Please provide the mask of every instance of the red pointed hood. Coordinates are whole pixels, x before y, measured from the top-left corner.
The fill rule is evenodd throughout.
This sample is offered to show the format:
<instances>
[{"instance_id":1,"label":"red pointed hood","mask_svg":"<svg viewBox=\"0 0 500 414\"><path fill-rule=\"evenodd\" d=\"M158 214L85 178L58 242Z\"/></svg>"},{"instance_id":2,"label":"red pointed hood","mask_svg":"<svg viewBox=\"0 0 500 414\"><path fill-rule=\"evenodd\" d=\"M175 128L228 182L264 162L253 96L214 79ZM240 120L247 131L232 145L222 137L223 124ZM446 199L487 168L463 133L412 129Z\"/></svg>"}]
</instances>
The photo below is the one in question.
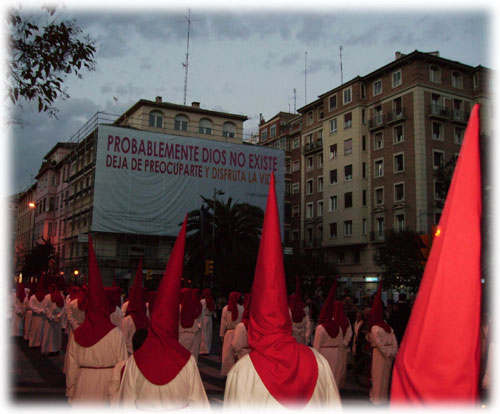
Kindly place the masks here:
<instances>
[{"instance_id":1,"label":"red pointed hood","mask_svg":"<svg viewBox=\"0 0 500 414\"><path fill-rule=\"evenodd\" d=\"M385 320L384 316L383 305L381 297L382 285L382 280L380 280L377 291L372 304L370 315L368 321L368 331L374 326L379 326L384 329L387 333L391 333L391 328Z\"/></svg>"},{"instance_id":2,"label":"red pointed hood","mask_svg":"<svg viewBox=\"0 0 500 414\"><path fill-rule=\"evenodd\" d=\"M144 299L144 289L142 285L143 262L142 257L138 264L134 281L134 283L131 289L129 299L129 303L127 307L126 314L131 316L134 322L136 330L141 329L147 329L149 325L149 319L147 316L147 312L146 303Z\"/></svg>"},{"instance_id":3,"label":"red pointed hood","mask_svg":"<svg viewBox=\"0 0 500 414\"><path fill-rule=\"evenodd\" d=\"M215 304L214 299L212 295L211 290L208 288L204 288L202 292L201 299L205 299L206 301L206 306L209 311L212 312L215 310Z\"/></svg>"},{"instance_id":4,"label":"red pointed hood","mask_svg":"<svg viewBox=\"0 0 500 414\"><path fill-rule=\"evenodd\" d=\"M335 299L337 284L337 280L336 278L330 290L327 298L321 310L318 321L319 324L323 325L329 336L333 338L337 337L339 332L340 326L336 320L332 319L333 318L335 303Z\"/></svg>"},{"instance_id":5,"label":"red pointed hood","mask_svg":"<svg viewBox=\"0 0 500 414\"><path fill-rule=\"evenodd\" d=\"M51 301L56 304L61 309L64 305L64 299L56 284L52 283L49 289L49 292L51 297Z\"/></svg>"},{"instance_id":6,"label":"red pointed hood","mask_svg":"<svg viewBox=\"0 0 500 414\"><path fill-rule=\"evenodd\" d=\"M116 326L110 321L109 314L109 307L107 299L104 292L104 288L93 247L91 234L88 234L88 252L89 256L88 271L88 293L86 314L84 322L74 331L74 338L78 344L84 347L89 347L94 345L112 330Z\"/></svg>"},{"instance_id":7,"label":"red pointed hood","mask_svg":"<svg viewBox=\"0 0 500 414\"><path fill-rule=\"evenodd\" d=\"M141 372L147 380L156 385L163 385L168 383L176 376L189 360L191 353L178 342L179 320L179 302L186 236L187 214L173 248L160 284L154 306L151 312L151 320L147 337L144 343L134 354L134 358Z\"/></svg>"},{"instance_id":8,"label":"red pointed hood","mask_svg":"<svg viewBox=\"0 0 500 414\"><path fill-rule=\"evenodd\" d=\"M18 283L16 287L16 295L20 302L22 303L24 300L26 296L24 284L21 282L22 283Z\"/></svg>"},{"instance_id":9,"label":"red pointed hood","mask_svg":"<svg viewBox=\"0 0 500 414\"><path fill-rule=\"evenodd\" d=\"M318 367L315 356L310 348L300 344L291 335L292 325L288 308L277 202L276 198L274 174L272 172L270 186L252 290L252 304L250 310L250 320L248 326L248 341L251 348L250 357L255 368L260 378L272 396L281 404L288 407L300 408L305 406L310 400L316 385L318 374Z\"/></svg>"},{"instance_id":10,"label":"red pointed hood","mask_svg":"<svg viewBox=\"0 0 500 414\"><path fill-rule=\"evenodd\" d=\"M42 274L39 279L36 288L35 295L38 301L42 302L45 297L46 293L46 287L45 289L46 282L46 278L45 273L42 273Z\"/></svg>"},{"instance_id":11,"label":"red pointed hood","mask_svg":"<svg viewBox=\"0 0 500 414\"><path fill-rule=\"evenodd\" d=\"M391 402L419 405L428 405L437 403L474 404L478 402L478 393L480 358L481 261L481 217L482 213L481 172L479 145L479 104L473 108L439 224L439 234L435 236L415 303L395 362L391 393Z\"/></svg>"},{"instance_id":12,"label":"red pointed hood","mask_svg":"<svg viewBox=\"0 0 500 414\"><path fill-rule=\"evenodd\" d=\"M227 308L231 313L231 320L234 321L238 319L239 315L238 304L238 300L241 296L241 292L234 291L229 294L228 304L228 308Z\"/></svg>"}]
</instances>

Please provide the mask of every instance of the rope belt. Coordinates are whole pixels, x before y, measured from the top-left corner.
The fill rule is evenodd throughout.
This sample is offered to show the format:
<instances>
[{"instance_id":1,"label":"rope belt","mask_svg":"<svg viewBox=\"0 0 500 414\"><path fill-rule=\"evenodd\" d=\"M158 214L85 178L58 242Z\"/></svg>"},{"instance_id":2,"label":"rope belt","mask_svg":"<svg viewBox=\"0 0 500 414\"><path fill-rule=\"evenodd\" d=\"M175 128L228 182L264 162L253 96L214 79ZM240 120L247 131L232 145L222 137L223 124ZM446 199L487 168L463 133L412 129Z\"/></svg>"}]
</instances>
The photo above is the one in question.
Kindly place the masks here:
<instances>
[{"instance_id":1,"label":"rope belt","mask_svg":"<svg viewBox=\"0 0 500 414\"><path fill-rule=\"evenodd\" d=\"M319 348L337 348L340 346L322 346Z\"/></svg>"},{"instance_id":2,"label":"rope belt","mask_svg":"<svg viewBox=\"0 0 500 414\"><path fill-rule=\"evenodd\" d=\"M80 368L85 369L113 369L114 367L115 366L101 367L96 367L84 366L80 366Z\"/></svg>"}]
</instances>

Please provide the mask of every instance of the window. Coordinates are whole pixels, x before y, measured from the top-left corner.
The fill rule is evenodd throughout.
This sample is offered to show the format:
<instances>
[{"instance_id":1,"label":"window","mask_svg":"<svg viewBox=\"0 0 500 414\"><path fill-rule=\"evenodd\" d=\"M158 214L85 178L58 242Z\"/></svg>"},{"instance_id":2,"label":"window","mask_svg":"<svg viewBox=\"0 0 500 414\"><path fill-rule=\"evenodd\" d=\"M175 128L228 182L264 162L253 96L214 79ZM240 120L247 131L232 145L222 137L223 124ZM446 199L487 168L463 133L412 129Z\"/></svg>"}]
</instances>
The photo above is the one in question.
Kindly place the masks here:
<instances>
[{"instance_id":1,"label":"window","mask_svg":"<svg viewBox=\"0 0 500 414\"><path fill-rule=\"evenodd\" d=\"M365 206L366 206L367 202L367 190L362 190L362 205Z\"/></svg>"},{"instance_id":2,"label":"window","mask_svg":"<svg viewBox=\"0 0 500 414\"><path fill-rule=\"evenodd\" d=\"M299 137L295 137L293 140L293 149L296 149L300 147L300 142Z\"/></svg>"},{"instance_id":3,"label":"window","mask_svg":"<svg viewBox=\"0 0 500 414\"><path fill-rule=\"evenodd\" d=\"M479 73L477 72L473 74L473 89L476 90L479 88L480 84L480 80Z\"/></svg>"},{"instance_id":4,"label":"window","mask_svg":"<svg viewBox=\"0 0 500 414\"><path fill-rule=\"evenodd\" d=\"M457 125L454 129L454 142L457 144L462 144L464 135L464 128L462 127L457 127Z\"/></svg>"},{"instance_id":5,"label":"window","mask_svg":"<svg viewBox=\"0 0 500 414\"><path fill-rule=\"evenodd\" d=\"M292 230L292 241L298 241L299 239L299 232L298 230L294 230L293 232Z\"/></svg>"},{"instance_id":6,"label":"window","mask_svg":"<svg viewBox=\"0 0 500 414\"><path fill-rule=\"evenodd\" d=\"M437 122L433 122L432 125L432 139L434 140L438 140L443 141L444 139L443 132L443 126L441 123Z\"/></svg>"},{"instance_id":7,"label":"window","mask_svg":"<svg viewBox=\"0 0 500 414\"><path fill-rule=\"evenodd\" d=\"M351 138L344 141L344 155L348 155L352 154L352 138Z\"/></svg>"},{"instance_id":8,"label":"window","mask_svg":"<svg viewBox=\"0 0 500 414\"><path fill-rule=\"evenodd\" d=\"M289 180L285 180L285 194L287 195L291 195L291 181Z\"/></svg>"},{"instance_id":9,"label":"window","mask_svg":"<svg viewBox=\"0 0 500 414\"><path fill-rule=\"evenodd\" d=\"M444 152L439 150L434 150L432 151L433 155L433 168L436 169L437 169L443 166L444 164Z\"/></svg>"},{"instance_id":10,"label":"window","mask_svg":"<svg viewBox=\"0 0 500 414\"><path fill-rule=\"evenodd\" d=\"M396 214L395 217L395 230L396 232L400 232L405 231L405 216L402 212L401 214Z\"/></svg>"},{"instance_id":11,"label":"window","mask_svg":"<svg viewBox=\"0 0 500 414\"><path fill-rule=\"evenodd\" d=\"M374 174L375 178L384 176L384 161L383 159L379 159L374 161Z\"/></svg>"},{"instance_id":12,"label":"window","mask_svg":"<svg viewBox=\"0 0 500 414\"><path fill-rule=\"evenodd\" d=\"M306 206L306 219L310 219L314 217L314 203L307 203Z\"/></svg>"},{"instance_id":13,"label":"window","mask_svg":"<svg viewBox=\"0 0 500 414\"><path fill-rule=\"evenodd\" d=\"M318 192L322 192L323 190L323 177L321 176L317 178L318 182L317 180L317 190Z\"/></svg>"},{"instance_id":14,"label":"window","mask_svg":"<svg viewBox=\"0 0 500 414\"><path fill-rule=\"evenodd\" d=\"M307 115L307 124L310 125L314 122L314 115L313 111L309 111Z\"/></svg>"},{"instance_id":15,"label":"window","mask_svg":"<svg viewBox=\"0 0 500 414\"><path fill-rule=\"evenodd\" d=\"M332 195L334 196L330 196L329 201L329 211L331 212L336 211L338 207L337 200L337 195Z\"/></svg>"},{"instance_id":16,"label":"window","mask_svg":"<svg viewBox=\"0 0 500 414\"><path fill-rule=\"evenodd\" d=\"M436 83L441 83L440 70L440 68L435 65L431 65L429 71L430 81Z\"/></svg>"},{"instance_id":17,"label":"window","mask_svg":"<svg viewBox=\"0 0 500 414\"><path fill-rule=\"evenodd\" d=\"M383 240L384 238L385 227L384 224L384 217L377 217L376 220L376 239L379 240Z\"/></svg>"},{"instance_id":18,"label":"window","mask_svg":"<svg viewBox=\"0 0 500 414\"><path fill-rule=\"evenodd\" d=\"M362 178L366 178L366 162L362 162Z\"/></svg>"},{"instance_id":19,"label":"window","mask_svg":"<svg viewBox=\"0 0 500 414\"><path fill-rule=\"evenodd\" d=\"M317 156L317 167L321 169L323 166L323 155L322 153Z\"/></svg>"},{"instance_id":20,"label":"window","mask_svg":"<svg viewBox=\"0 0 500 414\"><path fill-rule=\"evenodd\" d=\"M402 116L403 115L402 98L400 97L393 100L393 111L396 118L398 118Z\"/></svg>"},{"instance_id":21,"label":"window","mask_svg":"<svg viewBox=\"0 0 500 414\"><path fill-rule=\"evenodd\" d=\"M365 236L367 235L368 229L368 223L367 219L363 219L362 222L362 235Z\"/></svg>"},{"instance_id":22,"label":"window","mask_svg":"<svg viewBox=\"0 0 500 414\"><path fill-rule=\"evenodd\" d=\"M276 125L274 125L270 127L270 138L276 137Z\"/></svg>"},{"instance_id":23,"label":"window","mask_svg":"<svg viewBox=\"0 0 500 414\"><path fill-rule=\"evenodd\" d=\"M348 113L344 115L344 129L347 129L352 127L352 113Z\"/></svg>"},{"instance_id":24,"label":"window","mask_svg":"<svg viewBox=\"0 0 500 414\"><path fill-rule=\"evenodd\" d=\"M292 186L292 194L299 194L300 192L300 183L293 183Z\"/></svg>"},{"instance_id":25,"label":"window","mask_svg":"<svg viewBox=\"0 0 500 414\"><path fill-rule=\"evenodd\" d=\"M337 131L337 118L336 118L329 120L330 128L330 134L336 133Z\"/></svg>"},{"instance_id":26,"label":"window","mask_svg":"<svg viewBox=\"0 0 500 414\"><path fill-rule=\"evenodd\" d=\"M337 105L337 96L336 94L329 96L329 110L331 111L335 109L336 109Z\"/></svg>"},{"instance_id":27,"label":"window","mask_svg":"<svg viewBox=\"0 0 500 414\"><path fill-rule=\"evenodd\" d=\"M292 172L296 172L300 170L300 161L298 160L294 160L292 164Z\"/></svg>"},{"instance_id":28,"label":"window","mask_svg":"<svg viewBox=\"0 0 500 414\"><path fill-rule=\"evenodd\" d=\"M394 88L400 86L402 83L402 74L401 70L399 70L392 73L392 87Z\"/></svg>"},{"instance_id":29,"label":"window","mask_svg":"<svg viewBox=\"0 0 500 414\"><path fill-rule=\"evenodd\" d=\"M337 223L335 222L329 224L329 237L332 238L336 238L337 236Z\"/></svg>"},{"instance_id":30,"label":"window","mask_svg":"<svg viewBox=\"0 0 500 414\"><path fill-rule=\"evenodd\" d=\"M223 125L223 137L230 138L235 138L235 134L236 128L234 123L230 122L225 122Z\"/></svg>"},{"instance_id":31,"label":"window","mask_svg":"<svg viewBox=\"0 0 500 414\"><path fill-rule=\"evenodd\" d=\"M352 192L346 192L348 193L344 193L344 208L352 208L353 206Z\"/></svg>"},{"instance_id":32,"label":"window","mask_svg":"<svg viewBox=\"0 0 500 414\"><path fill-rule=\"evenodd\" d=\"M261 142L266 141L268 137L267 129L265 129L261 131Z\"/></svg>"},{"instance_id":33,"label":"window","mask_svg":"<svg viewBox=\"0 0 500 414\"><path fill-rule=\"evenodd\" d=\"M366 137L364 134L362 137L362 151L366 151Z\"/></svg>"},{"instance_id":34,"label":"window","mask_svg":"<svg viewBox=\"0 0 500 414\"><path fill-rule=\"evenodd\" d=\"M332 169L334 170L330 170L330 184L337 184L337 169Z\"/></svg>"},{"instance_id":35,"label":"window","mask_svg":"<svg viewBox=\"0 0 500 414\"><path fill-rule=\"evenodd\" d=\"M317 217L322 217L323 215L323 201L321 200L317 202Z\"/></svg>"},{"instance_id":36,"label":"window","mask_svg":"<svg viewBox=\"0 0 500 414\"><path fill-rule=\"evenodd\" d=\"M383 113L382 106L380 105L376 107L375 107L373 111L374 117L373 121L373 125L377 126L383 124Z\"/></svg>"},{"instance_id":37,"label":"window","mask_svg":"<svg viewBox=\"0 0 500 414\"><path fill-rule=\"evenodd\" d=\"M464 88L463 87L463 79L462 74L456 71L453 71L452 74L451 79L452 83L452 87L460 89Z\"/></svg>"},{"instance_id":38,"label":"window","mask_svg":"<svg viewBox=\"0 0 500 414\"><path fill-rule=\"evenodd\" d=\"M374 96L378 95L382 93L382 81L383 80L379 79L374 82L373 83L373 96Z\"/></svg>"},{"instance_id":39,"label":"window","mask_svg":"<svg viewBox=\"0 0 500 414\"><path fill-rule=\"evenodd\" d=\"M345 253L344 251L340 251L337 256L337 264L345 264Z\"/></svg>"},{"instance_id":40,"label":"window","mask_svg":"<svg viewBox=\"0 0 500 414\"><path fill-rule=\"evenodd\" d=\"M353 168L352 164L350 165L348 165L344 166L344 177L345 181L351 181L353 177Z\"/></svg>"},{"instance_id":41,"label":"window","mask_svg":"<svg viewBox=\"0 0 500 414\"><path fill-rule=\"evenodd\" d=\"M352 88L350 87L348 88L343 90L343 103L344 105L348 104L352 102Z\"/></svg>"},{"instance_id":42,"label":"window","mask_svg":"<svg viewBox=\"0 0 500 414\"><path fill-rule=\"evenodd\" d=\"M337 144L334 144L330 145L330 153L329 155L330 159L334 159L337 158Z\"/></svg>"},{"instance_id":43,"label":"window","mask_svg":"<svg viewBox=\"0 0 500 414\"><path fill-rule=\"evenodd\" d=\"M151 127L162 128L163 126L163 113L159 111L151 111L149 115L149 126Z\"/></svg>"},{"instance_id":44,"label":"window","mask_svg":"<svg viewBox=\"0 0 500 414\"><path fill-rule=\"evenodd\" d=\"M346 237L352 236L352 220L346 220L348 221L344 221L344 236L348 236Z\"/></svg>"},{"instance_id":45,"label":"window","mask_svg":"<svg viewBox=\"0 0 500 414\"><path fill-rule=\"evenodd\" d=\"M395 184L394 185L394 200L395 202L399 202L404 201L405 197L404 190L404 183L397 183Z\"/></svg>"},{"instance_id":46,"label":"window","mask_svg":"<svg viewBox=\"0 0 500 414\"><path fill-rule=\"evenodd\" d=\"M383 187L379 187L375 189L375 205L383 205L384 203L384 189Z\"/></svg>"},{"instance_id":47,"label":"window","mask_svg":"<svg viewBox=\"0 0 500 414\"><path fill-rule=\"evenodd\" d=\"M212 131L212 121L206 118L204 118L200 120L199 128L199 132L200 134L204 134L211 135Z\"/></svg>"},{"instance_id":48,"label":"window","mask_svg":"<svg viewBox=\"0 0 500 414\"><path fill-rule=\"evenodd\" d=\"M434 192L434 199L437 200L443 200L444 191L443 184L442 182L434 180L433 182Z\"/></svg>"},{"instance_id":49,"label":"window","mask_svg":"<svg viewBox=\"0 0 500 414\"><path fill-rule=\"evenodd\" d=\"M403 129L403 125L397 125L399 126L395 126L393 130L394 134L394 139L393 143L396 144L400 143L404 141Z\"/></svg>"},{"instance_id":50,"label":"window","mask_svg":"<svg viewBox=\"0 0 500 414\"><path fill-rule=\"evenodd\" d=\"M308 171L312 170L314 165L314 161L313 157L308 157L306 160L306 167L307 171Z\"/></svg>"},{"instance_id":51,"label":"window","mask_svg":"<svg viewBox=\"0 0 500 414\"><path fill-rule=\"evenodd\" d=\"M304 142L306 146L311 146L313 143L313 135L312 133L304 136Z\"/></svg>"},{"instance_id":52,"label":"window","mask_svg":"<svg viewBox=\"0 0 500 414\"><path fill-rule=\"evenodd\" d=\"M189 121L187 117L183 115L177 115L175 118L174 122L174 126L175 130L186 131L188 130L188 123Z\"/></svg>"},{"instance_id":53,"label":"window","mask_svg":"<svg viewBox=\"0 0 500 414\"><path fill-rule=\"evenodd\" d=\"M404 172L404 153L394 154L394 173Z\"/></svg>"},{"instance_id":54,"label":"window","mask_svg":"<svg viewBox=\"0 0 500 414\"><path fill-rule=\"evenodd\" d=\"M381 132L374 134L374 141L373 139L374 145L374 150L378 150L383 148L384 146L383 133Z\"/></svg>"},{"instance_id":55,"label":"window","mask_svg":"<svg viewBox=\"0 0 500 414\"><path fill-rule=\"evenodd\" d=\"M306 189L307 195L311 195L313 192L313 179L310 179L306 181Z\"/></svg>"},{"instance_id":56,"label":"window","mask_svg":"<svg viewBox=\"0 0 500 414\"><path fill-rule=\"evenodd\" d=\"M292 207L292 218L297 217L300 215L299 206L296 206L296 205Z\"/></svg>"}]
</instances>

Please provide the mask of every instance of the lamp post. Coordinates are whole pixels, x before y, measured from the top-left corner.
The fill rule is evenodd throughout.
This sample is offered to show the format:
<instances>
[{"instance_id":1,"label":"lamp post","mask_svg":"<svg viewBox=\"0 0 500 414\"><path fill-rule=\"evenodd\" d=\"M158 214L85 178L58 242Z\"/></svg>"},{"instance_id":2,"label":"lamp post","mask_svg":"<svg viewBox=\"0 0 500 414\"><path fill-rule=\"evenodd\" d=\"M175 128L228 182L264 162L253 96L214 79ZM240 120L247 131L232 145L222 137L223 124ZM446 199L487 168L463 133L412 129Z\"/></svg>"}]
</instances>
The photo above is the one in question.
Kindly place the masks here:
<instances>
[{"instance_id":1,"label":"lamp post","mask_svg":"<svg viewBox=\"0 0 500 414\"><path fill-rule=\"evenodd\" d=\"M217 197L218 195L222 195L226 194L221 190L217 190L215 187L214 189L213 200L213 213L212 234L212 250L213 270L211 276L211 285L210 287L213 292L214 287L215 271L215 231L216 209L216 203Z\"/></svg>"},{"instance_id":2,"label":"lamp post","mask_svg":"<svg viewBox=\"0 0 500 414\"><path fill-rule=\"evenodd\" d=\"M31 246L31 251L33 250L34 242L34 237L35 223L36 203L32 201L28 203L28 207L33 210L34 210L33 215L32 235Z\"/></svg>"}]
</instances>

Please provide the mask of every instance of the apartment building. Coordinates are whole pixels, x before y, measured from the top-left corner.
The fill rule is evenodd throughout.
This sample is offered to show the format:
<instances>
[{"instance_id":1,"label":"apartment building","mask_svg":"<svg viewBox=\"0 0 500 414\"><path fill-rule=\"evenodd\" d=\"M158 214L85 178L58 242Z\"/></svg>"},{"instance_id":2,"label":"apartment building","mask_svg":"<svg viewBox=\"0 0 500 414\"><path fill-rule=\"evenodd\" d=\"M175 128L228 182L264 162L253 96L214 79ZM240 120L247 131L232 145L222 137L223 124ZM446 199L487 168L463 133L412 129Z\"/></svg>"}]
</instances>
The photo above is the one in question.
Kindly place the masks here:
<instances>
[{"instance_id":1,"label":"apartment building","mask_svg":"<svg viewBox=\"0 0 500 414\"><path fill-rule=\"evenodd\" d=\"M428 53L415 51L407 55L397 52L393 61L365 76L359 76L321 95L314 101L298 109L300 119L291 120L297 124L301 121L300 140L300 159L292 157L292 194L301 196L291 199L292 221L300 218L300 229L292 227L292 239L299 237L302 251L322 255L326 262L335 264L339 274L360 283L381 272L373 261L373 256L391 231L409 230L428 235L433 226L438 224L443 204L434 172L451 159L458 156L471 108L477 102L482 104L482 134L487 137L491 132L487 121L490 110L489 70L481 66L473 67L440 57L438 52Z\"/></svg>"}]
</instances>

